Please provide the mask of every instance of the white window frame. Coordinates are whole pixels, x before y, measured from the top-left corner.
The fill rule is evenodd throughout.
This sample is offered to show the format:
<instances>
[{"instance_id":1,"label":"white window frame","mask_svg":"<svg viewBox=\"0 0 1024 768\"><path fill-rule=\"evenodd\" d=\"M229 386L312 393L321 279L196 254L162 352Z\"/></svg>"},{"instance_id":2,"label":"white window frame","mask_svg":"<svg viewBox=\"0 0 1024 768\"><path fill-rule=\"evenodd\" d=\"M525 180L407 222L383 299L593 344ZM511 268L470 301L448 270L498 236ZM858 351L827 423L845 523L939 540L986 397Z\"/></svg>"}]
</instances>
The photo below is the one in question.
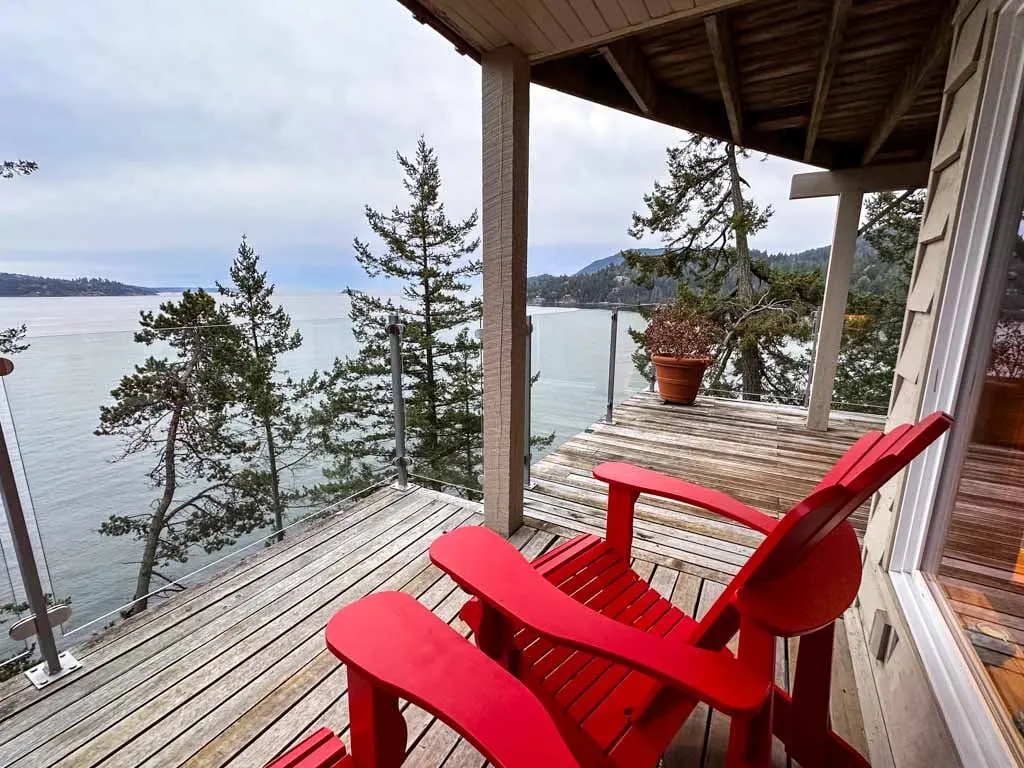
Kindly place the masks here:
<instances>
[{"instance_id":1,"label":"white window frame","mask_svg":"<svg viewBox=\"0 0 1024 768\"><path fill-rule=\"evenodd\" d=\"M889 576L921 659L964 766L1015 766L1011 749L991 713L988 702L940 605L925 573L934 569L947 528L957 479L969 440L974 408L985 372L999 306L978 306L981 298L1001 288L1024 193L1024 120L1019 119L1024 89L1024 0L1008 0L997 5L995 37L965 182L964 194L929 367L921 414L943 409L958 418L957 428L909 469L889 563Z\"/></svg>"}]
</instances>

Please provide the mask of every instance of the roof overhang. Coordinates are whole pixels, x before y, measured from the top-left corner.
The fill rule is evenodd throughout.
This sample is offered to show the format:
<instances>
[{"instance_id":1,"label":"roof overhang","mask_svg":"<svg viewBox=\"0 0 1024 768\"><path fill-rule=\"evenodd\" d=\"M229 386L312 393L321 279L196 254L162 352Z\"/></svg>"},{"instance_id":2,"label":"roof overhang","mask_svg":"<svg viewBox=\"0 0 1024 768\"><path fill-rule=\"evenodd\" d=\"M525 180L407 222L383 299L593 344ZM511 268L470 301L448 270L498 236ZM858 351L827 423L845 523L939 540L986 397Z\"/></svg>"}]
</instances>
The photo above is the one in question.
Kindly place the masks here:
<instances>
[{"instance_id":1,"label":"roof overhang","mask_svg":"<svg viewBox=\"0 0 1024 768\"><path fill-rule=\"evenodd\" d=\"M410 0L399 0L420 20L444 35L461 52L478 60L487 52L511 44L528 55L533 82L648 119L736 143L744 147L832 169L925 161L931 154L938 123L956 6L955 0L679 0Z\"/></svg>"}]
</instances>

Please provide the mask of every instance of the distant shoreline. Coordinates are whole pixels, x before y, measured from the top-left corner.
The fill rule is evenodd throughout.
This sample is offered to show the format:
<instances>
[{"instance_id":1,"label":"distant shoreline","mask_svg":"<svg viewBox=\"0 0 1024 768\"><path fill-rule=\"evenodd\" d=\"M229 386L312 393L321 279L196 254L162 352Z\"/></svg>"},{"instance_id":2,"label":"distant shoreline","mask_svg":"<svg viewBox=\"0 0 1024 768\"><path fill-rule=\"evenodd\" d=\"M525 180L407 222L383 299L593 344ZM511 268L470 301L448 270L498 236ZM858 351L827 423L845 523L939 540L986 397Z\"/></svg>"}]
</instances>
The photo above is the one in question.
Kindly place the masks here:
<instances>
[{"instance_id":1,"label":"distant shoreline","mask_svg":"<svg viewBox=\"0 0 1024 768\"><path fill-rule=\"evenodd\" d=\"M628 304L600 303L556 303L528 302L527 307L538 307L560 309L593 309L614 310L638 312L637 305Z\"/></svg>"}]
</instances>

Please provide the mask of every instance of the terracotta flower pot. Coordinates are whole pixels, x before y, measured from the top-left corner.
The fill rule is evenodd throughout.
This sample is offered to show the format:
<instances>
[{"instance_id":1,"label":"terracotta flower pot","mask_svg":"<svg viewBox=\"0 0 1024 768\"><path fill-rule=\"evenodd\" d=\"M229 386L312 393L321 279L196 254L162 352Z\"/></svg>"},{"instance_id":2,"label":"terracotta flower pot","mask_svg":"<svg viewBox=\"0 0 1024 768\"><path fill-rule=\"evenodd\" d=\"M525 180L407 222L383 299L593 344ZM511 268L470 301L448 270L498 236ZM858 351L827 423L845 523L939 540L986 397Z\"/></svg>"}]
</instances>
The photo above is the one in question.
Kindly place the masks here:
<instances>
[{"instance_id":1,"label":"terracotta flower pot","mask_svg":"<svg viewBox=\"0 0 1024 768\"><path fill-rule=\"evenodd\" d=\"M1024 447L1024 379L988 376L985 380L972 436L974 442L990 445L1009 447Z\"/></svg>"},{"instance_id":2,"label":"terracotta flower pot","mask_svg":"<svg viewBox=\"0 0 1024 768\"><path fill-rule=\"evenodd\" d=\"M698 393L704 373L711 361L703 358L682 358L653 355L652 360L654 364L659 392L664 402L683 404L692 404Z\"/></svg>"}]
</instances>

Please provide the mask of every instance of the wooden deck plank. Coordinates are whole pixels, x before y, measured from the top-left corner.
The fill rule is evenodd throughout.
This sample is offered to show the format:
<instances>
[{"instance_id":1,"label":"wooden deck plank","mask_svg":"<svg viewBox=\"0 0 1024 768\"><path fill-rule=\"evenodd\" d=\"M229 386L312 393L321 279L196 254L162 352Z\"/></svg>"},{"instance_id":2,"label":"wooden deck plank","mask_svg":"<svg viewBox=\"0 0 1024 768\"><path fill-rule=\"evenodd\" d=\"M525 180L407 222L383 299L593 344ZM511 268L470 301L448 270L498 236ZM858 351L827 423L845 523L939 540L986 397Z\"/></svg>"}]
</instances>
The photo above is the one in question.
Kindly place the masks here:
<instances>
[{"instance_id":1,"label":"wooden deck plank","mask_svg":"<svg viewBox=\"0 0 1024 768\"><path fill-rule=\"evenodd\" d=\"M323 647L322 627L337 608L375 589L398 589L410 593L463 634L469 631L456 614L467 597L427 559L429 541L454 526L480 523L481 505L418 487L404 492L383 488L312 526L296 529L283 544L253 554L230 569L83 643L75 652L86 663L82 672L38 693L18 679L0 685L0 764L19 766L193 766L262 765L323 724L345 735L348 724L345 669ZM689 410L665 406L643 393L616 408L616 425L597 425L536 465L537 489L526 493L527 524L511 539L530 559L562 539L583 532L604 533L605 488L589 474L596 463L606 459L644 463L763 503L765 511L776 512L791 498L807 492L843 450L878 420L838 415L825 436L805 433L799 412L748 404L704 402ZM762 537L700 510L644 496L638 505L633 567L639 575L686 612L702 615ZM410 765L480 768L484 758L443 725L416 708L408 706ZM666 756L665 765L720 765L729 721L702 706L689 718ZM857 689L840 686L833 703L837 726L858 734ZM965 601L964 613L979 623L993 618L984 607ZM999 625L1021 632L1024 610ZM776 673L782 683L787 671L783 653Z\"/></svg>"},{"instance_id":2,"label":"wooden deck plank","mask_svg":"<svg viewBox=\"0 0 1024 768\"><path fill-rule=\"evenodd\" d=\"M196 713L194 697L213 685L228 694L233 691L220 679L266 647L268 655L282 655L298 648L300 656L322 646L321 637L307 646L303 644L312 633L309 625L322 619L323 623L343 604L342 595L351 600L368 592L425 549L424 536L434 530L439 534L442 526L456 513L449 507L433 501L401 524L388 529L349 556L336 559L298 587L287 588L276 603L266 607L264 623L251 619L233 626L200 652L188 654L139 686L134 686L112 704L89 715L74 727L64 732L59 740L46 742L34 757L43 763L83 742L81 750L66 756L67 765L84 766L97 764L110 755L137 766L149 757L151 744L178 731L171 728ZM253 669L236 675L240 684L250 677ZM154 721L161 718L159 726L150 728Z\"/></svg>"},{"instance_id":3,"label":"wooden deck plank","mask_svg":"<svg viewBox=\"0 0 1024 768\"><path fill-rule=\"evenodd\" d=\"M260 584L279 577L287 569L294 570L323 553L323 546L333 546L332 541L363 521L386 510L388 517L412 503L427 503L423 497L414 498L400 492L385 489L365 500L360 506L333 517L287 540L284 547L276 546L247 560L203 583L191 585L174 599L157 604L144 613L121 623L86 641L76 649L76 655L84 664L83 675L90 675L112 658L118 658L129 648L134 648L155 637L164 637L165 633L182 621L193 619L212 606L242 590L259 591ZM71 683L71 678L59 681L38 692L26 679L19 678L16 686L12 680L0 689L0 722L15 712L55 693ZM117 643L114 652L107 652L107 647ZM5 737L0 732L0 744Z\"/></svg>"},{"instance_id":4,"label":"wooden deck plank","mask_svg":"<svg viewBox=\"0 0 1024 768\"><path fill-rule=\"evenodd\" d=\"M124 635L119 643L106 645L86 661L82 675L75 680L78 684L38 692L47 695L28 696L34 703L19 720L18 732L3 726L0 739L15 737L10 744L0 744L0 754L9 749L14 753L27 751L52 739L54 727L68 729L89 716L102 724L100 713L105 706L137 689L149 690L155 675L186 674L188 669L181 665L183 658L194 664L220 652L219 639L232 628L243 625L254 630L277 616L281 610L273 603L282 596L294 599L315 591L315 583L308 579L322 571L323 564L335 559L343 569L349 563L355 564L371 550L373 538L440 503L436 499L410 495L400 503L390 505L378 518L369 518L356 533L347 529L346 538L301 567L243 594L247 599L234 603L227 599L213 604L220 613L213 621L201 611L195 611L142 644L137 644L135 634ZM62 734L61 742L73 737Z\"/></svg>"}]
</instances>

